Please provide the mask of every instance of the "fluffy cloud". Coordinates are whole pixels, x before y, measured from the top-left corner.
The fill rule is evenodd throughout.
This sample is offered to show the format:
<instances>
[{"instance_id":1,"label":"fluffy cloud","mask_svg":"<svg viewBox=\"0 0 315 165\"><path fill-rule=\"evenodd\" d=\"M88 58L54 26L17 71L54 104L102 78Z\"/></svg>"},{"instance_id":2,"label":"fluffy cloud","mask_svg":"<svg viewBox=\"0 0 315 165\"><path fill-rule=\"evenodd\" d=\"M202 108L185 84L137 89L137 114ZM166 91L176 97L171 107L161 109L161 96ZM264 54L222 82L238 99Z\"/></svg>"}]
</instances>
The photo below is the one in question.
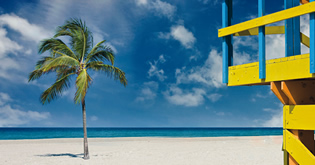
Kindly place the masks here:
<instances>
[{"instance_id":1,"label":"fluffy cloud","mask_svg":"<svg viewBox=\"0 0 315 165\"><path fill-rule=\"evenodd\" d=\"M33 49L25 47L25 45L32 45L35 47L41 39L48 36L49 32L40 26L33 24L29 23L26 19L19 17L13 14L4 14L0 16L0 78L16 82L27 82L26 77L26 72L28 72L30 65L34 59L30 55ZM17 32L18 35L22 40L15 41L10 37L13 35L7 36L7 29ZM23 44L23 42L27 42L27 44ZM20 58L16 58L17 55ZM13 38L17 37L12 37Z\"/></svg>"},{"instance_id":2,"label":"fluffy cloud","mask_svg":"<svg viewBox=\"0 0 315 165\"><path fill-rule=\"evenodd\" d=\"M225 86L222 82L222 55L216 49L212 49L209 54L207 59L202 66L197 66L190 68L183 67L180 69L176 69L175 74L176 82L169 90L165 92L164 96L169 102L177 105L192 106L196 106L201 105L204 101L206 96L210 101L215 102L219 100L223 96L218 93L207 94L209 87L216 88L221 88ZM253 57L248 54L244 52L239 50L240 45L244 43L242 40L236 40L236 48L234 52L234 64L240 64L247 63L253 61ZM200 89L195 89L191 92L184 91L178 87L181 84L200 84L204 86L208 90Z\"/></svg>"},{"instance_id":3,"label":"fluffy cloud","mask_svg":"<svg viewBox=\"0 0 315 165\"><path fill-rule=\"evenodd\" d=\"M192 91L184 91L181 89L175 86L171 86L169 90L165 92L164 93L165 98L171 103L177 105L182 105L188 107L194 107L203 104L204 100L204 95L206 95L206 93L203 89L193 88Z\"/></svg>"},{"instance_id":4,"label":"fluffy cloud","mask_svg":"<svg viewBox=\"0 0 315 165\"><path fill-rule=\"evenodd\" d=\"M172 25L170 32L168 33L164 33L160 32L158 36L159 38L164 39L170 39L171 37L176 40L180 42L185 48L189 49L193 47L195 42L196 42L196 38L194 36L192 32L191 32L182 25L174 25L173 27Z\"/></svg>"},{"instance_id":5,"label":"fluffy cloud","mask_svg":"<svg viewBox=\"0 0 315 165\"><path fill-rule=\"evenodd\" d=\"M209 54L208 58L204 64L205 65L201 66L194 67L188 70L185 67L181 69L176 69L175 75L176 77L176 83L179 84L195 83L199 83L218 88L225 86L222 82L222 59L221 55L216 51L218 50L213 49Z\"/></svg>"},{"instance_id":6,"label":"fluffy cloud","mask_svg":"<svg viewBox=\"0 0 315 165\"><path fill-rule=\"evenodd\" d=\"M154 62L149 62L150 66L150 68L148 72L148 77L150 78L156 76L160 81L164 81L167 77L164 75L164 71L163 69L159 69L158 66L159 64L163 64L165 61L166 63L166 61L163 55L160 55L158 60L152 61Z\"/></svg>"},{"instance_id":7,"label":"fluffy cloud","mask_svg":"<svg viewBox=\"0 0 315 165\"><path fill-rule=\"evenodd\" d=\"M18 16L10 14L2 14L4 15L0 15L0 25L2 26L6 25L7 26L11 29L18 32L22 35L23 39L36 42L36 43L45 38L47 38L51 36L52 35L43 28L37 25L29 23L27 20Z\"/></svg>"},{"instance_id":8,"label":"fluffy cloud","mask_svg":"<svg viewBox=\"0 0 315 165\"><path fill-rule=\"evenodd\" d=\"M139 5L147 5L148 4L148 0L136 0L136 4Z\"/></svg>"},{"instance_id":9,"label":"fluffy cloud","mask_svg":"<svg viewBox=\"0 0 315 165\"><path fill-rule=\"evenodd\" d=\"M180 69L176 69L175 76L176 76L177 84L186 83L184 84L191 83L200 83L211 87L220 88L225 86L222 82L222 53L217 51L216 49L212 49L209 54L207 59L203 65L201 66L191 67L193 68L188 69L184 67ZM255 56L250 56L249 54L239 50L240 45L244 44L243 40L236 40L235 45L234 58L234 65L237 65L251 62L254 60Z\"/></svg>"},{"instance_id":10,"label":"fluffy cloud","mask_svg":"<svg viewBox=\"0 0 315 165\"><path fill-rule=\"evenodd\" d=\"M219 100L223 95L222 95L218 93L213 93L215 94L211 94L207 96L208 98L209 99L213 102L215 102Z\"/></svg>"},{"instance_id":11,"label":"fluffy cloud","mask_svg":"<svg viewBox=\"0 0 315 165\"><path fill-rule=\"evenodd\" d=\"M1 127L8 126L14 126L26 124L32 121L38 121L46 119L50 116L50 113L48 112L40 112L42 113L35 111L25 111L17 109L12 108L10 105L7 105L0 107L0 125Z\"/></svg>"},{"instance_id":12,"label":"fluffy cloud","mask_svg":"<svg viewBox=\"0 0 315 165\"><path fill-rule=\"evenodd\" d=\"M278 109L274 109L266 108L263 110L266 112L271 113L271 117L268 119L264 121L263 120L262 126L265 127L282 127L283 125L283 111L282 109L283 105L281 104L279 104L279 108Z\"/></svg>"},{"instance_id":13,"label":"fluffy cloud","mask_svg":"<svg viewBox=\"0 0 315 165\"><path fill-rule=\"evenodd\" d=\"M174 39L179 41L184 47L188 48L192 48L192 47L194 44L196 40L196 39L193 34L193 33L189 31L182 25L178 25L176 26L172 26L171 29L171 35Z\"/></svg>"},{"instance_id":14,"label":"fluffy cloud","mask_svg":"<svg viewBox=\"0 0 315 165\"><path fill-rule=\"evenodd\" d=\"M136 0L136 4L139 6L145 7L150 10L154 11L155 14L159 16L164 16L172 20L174 15L176 11L176 7L166 2L164 2L160 0Z\"/></svg>"},{"instance_id":15,"label":"fluffy cloud","mask_svg":"<svg viewBox=\"0 0 315 165\"><path fill-rule=\"evenodd\" d=\"M11 97L8 94L4 93L0 93L0 127L9 126L16 126L26 124L33 121L38 121L46 119L50 117L50 113L48 112L26 111L20 110L21 109L12 108L12 106L8 104L8 103L12 101Z\"/></svg>"},{"instance_id":16,"label":"fluffy cloud","mask_svg":"<svg viewBox=\"0 0 315 165\"><path fill-rule=\"evenodd\" d=\"M8 102L12 100L8 94L6 93L4 93L0 92L0 106L1 106Z\"/></svg>"},{"instance_id":17,"label":"fluffy cloud","mask_svg":"<svg viewBox=\"0 0 315 165\"><path fill-rule=\"evenodd\" d=\"M157 82L152 81L150 82L146 82L144 83L140 93L140 97L139 95L136 99L137 102L141 102L149 100L154 100L156 97L156 93L158 89L159 85Z\"/></svg>"},{"instance_id":18,"label":"fluffy cloud","mask_svg":"<svg viewBox=\"0 0 315 165\"><path fill-rule=\"evenodd\" d=\"M22 50L23 47L14 41L13 41L9 38L7 36L7 31L4 29L0 27L0 58L4 58L5 57L7 53L16 53L18 51Z\"/></svg>"}]
</instances>

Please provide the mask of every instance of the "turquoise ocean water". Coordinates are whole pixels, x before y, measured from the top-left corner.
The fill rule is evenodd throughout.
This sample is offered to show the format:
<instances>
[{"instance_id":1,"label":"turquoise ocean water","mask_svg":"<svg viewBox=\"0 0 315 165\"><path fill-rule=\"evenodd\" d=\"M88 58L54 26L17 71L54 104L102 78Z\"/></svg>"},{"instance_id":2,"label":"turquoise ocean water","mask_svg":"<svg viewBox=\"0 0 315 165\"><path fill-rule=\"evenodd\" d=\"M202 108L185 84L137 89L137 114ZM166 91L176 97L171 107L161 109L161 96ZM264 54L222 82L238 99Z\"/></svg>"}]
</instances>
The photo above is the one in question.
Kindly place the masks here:
<instances>
[{"instance_id":1,"label":"turquoise ocean water","mask_svg":"<svg viewBox=\"0 0 315 165\"><path fill-rule=\"evenodd\" d=\"M88 138L100 138L123 137L214 137L237 136L257 136L278 135L282 135L282 128L88 128ZM60 138L83 138L83 132L82 128L0 128L0 140L28 139L37 139Z\"/></svg>"}]
</instances>

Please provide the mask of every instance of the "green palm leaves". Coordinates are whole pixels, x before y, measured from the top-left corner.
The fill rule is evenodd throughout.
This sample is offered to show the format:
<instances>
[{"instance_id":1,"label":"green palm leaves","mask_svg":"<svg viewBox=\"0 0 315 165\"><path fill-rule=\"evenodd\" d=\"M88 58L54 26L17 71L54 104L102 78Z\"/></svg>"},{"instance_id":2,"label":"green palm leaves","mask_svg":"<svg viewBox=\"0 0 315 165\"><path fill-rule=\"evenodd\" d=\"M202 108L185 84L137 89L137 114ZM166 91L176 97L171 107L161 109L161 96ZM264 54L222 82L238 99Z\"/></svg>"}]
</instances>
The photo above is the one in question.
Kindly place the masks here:
<instances>
[{"instance_id":1,"label":"green palm leaves","mask_svg":"<svg viewBox=\"0 0 315 165\"><path fill-rule=\"evenodd\" d=\"M53 85L43 92L41 96L41 101L43 104L48 103L62 94L63 91L70 87L70 81L72 77L76 77L75 85L77 90L76 91L74 99L75 103L81 103L85 98L88 89L92 81L92 79L88 73L89 70L98 71L102 71L108 76L120 81L125 87L127 84L127 80L125 76L125 73L118 68L113 66L115 58L114 54L111 48L104 45L105 40L98 43L93 47L93 39L92 34L87 27L86 24L79 19L70 19L63 25L58 27L56 33L53 38L46 39L42 41L39 47L39 55L47 52L51 53L49 55L44 57L38 61L35 67L35 70L30 73L29 77L29 81L35 80L46 74L53 72L56 72L57 76L56 81ZM61 40L57 38L62 36L69 37L70 41L68 45Z\"/></svg>"}]
</instances>

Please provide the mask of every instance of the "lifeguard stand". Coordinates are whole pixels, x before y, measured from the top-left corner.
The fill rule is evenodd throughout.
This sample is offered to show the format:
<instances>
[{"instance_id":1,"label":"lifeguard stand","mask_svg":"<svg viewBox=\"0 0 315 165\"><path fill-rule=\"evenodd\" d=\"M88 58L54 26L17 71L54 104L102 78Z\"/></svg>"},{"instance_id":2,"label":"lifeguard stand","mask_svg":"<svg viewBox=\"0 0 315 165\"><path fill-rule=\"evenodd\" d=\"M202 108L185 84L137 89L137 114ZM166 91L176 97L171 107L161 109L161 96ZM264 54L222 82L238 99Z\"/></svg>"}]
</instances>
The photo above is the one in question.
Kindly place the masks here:
<instances>
[{"instance_id":1,"label":"lifeguard stand","mask_svg":"<svg viewBox=\"0 0 315 165\"><path fill-rule=\"evenodd\" d=\"M237 24L231 26L232 12L232 0L223 0L222 5L222 22L223 28L218 30L218 36L223 38L222 44L223 50L223 82L230 86L259 85L270 85L273 92L283 104L283 139L284 165L315 165L315 161L314 152L315 148L314 141L315 119L315 22L315 0L284 0L284 10L271 14L265 16L265 0L258 0L258 18ZM233 50L232 37L248 36L251 35L259 35L259 62L233 66ZM285 57L271 60L265 60L265 35L271 35L274 34L285 34ZM310 36L309 38L300 32L300 15L310 14ZM301 43L310 48L310 54L301 54ZM265 25L285 20L285 26L265 26Z\"/></svg>"}]
</instances>

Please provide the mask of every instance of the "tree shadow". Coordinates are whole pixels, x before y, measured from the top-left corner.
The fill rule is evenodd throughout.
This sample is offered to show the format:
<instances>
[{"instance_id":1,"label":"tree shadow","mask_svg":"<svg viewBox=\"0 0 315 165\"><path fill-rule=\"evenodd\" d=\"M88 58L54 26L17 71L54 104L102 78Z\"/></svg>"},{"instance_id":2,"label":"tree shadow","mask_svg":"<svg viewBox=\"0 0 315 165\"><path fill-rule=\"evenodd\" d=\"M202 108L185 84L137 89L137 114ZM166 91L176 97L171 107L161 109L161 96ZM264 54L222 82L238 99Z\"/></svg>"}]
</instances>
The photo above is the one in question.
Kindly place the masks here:
<instances>
[{"instance_id":1,"label":"tree shadow","mask_svg":"<svg viewBox=\"0 0 315 165\"><path fill-rule=\"evenodd\" d=\"M83 154L84 156L83 152L82 154L76 154L66 153L63 153L59 154L49 154L41 155L37 155L35 156L44 157L59 157L66 156L74 158L83 158Z\"/></svg>"}]
</instances>

